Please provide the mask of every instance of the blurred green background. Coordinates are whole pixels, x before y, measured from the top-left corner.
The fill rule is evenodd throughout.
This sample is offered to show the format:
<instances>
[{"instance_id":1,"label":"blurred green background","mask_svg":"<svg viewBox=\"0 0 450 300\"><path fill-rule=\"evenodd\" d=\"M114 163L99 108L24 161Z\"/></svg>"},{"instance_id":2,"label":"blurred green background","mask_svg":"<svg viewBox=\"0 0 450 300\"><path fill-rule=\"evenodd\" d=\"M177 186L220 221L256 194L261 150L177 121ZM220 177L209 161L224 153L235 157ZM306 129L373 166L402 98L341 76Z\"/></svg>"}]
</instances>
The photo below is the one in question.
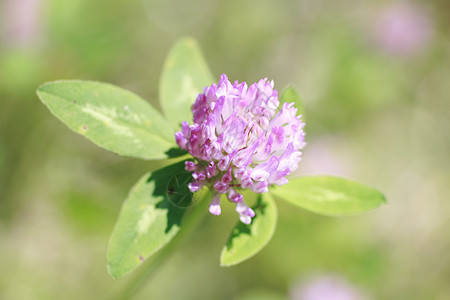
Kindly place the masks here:
<instances>
[{"instance_id":1,"label":"blurred green background","mask_svg":"<svg viewBox=\"0 0 450 300\"><path fill-rule=\"evenodd\" d=\"M108 299L120 291L130 278L113 281L106 272L106 245L128 189L144 172L161 167L161 162L146 162L122 158L104 151L66 128L38 100L34 90L43 82L60 79L85 79L109 82L135 91L157 107L158 82L165 55L178 38L189 34L198 40L216 78L226 72L232 80L253 82L263 77L273 78L279 90L292 83L302 96L305 106L307 142L299 172L305 174L335 174L359 180L382 190L388 198L388 205L369 213L347 218L334 218L319 216L278 201L279 224L272 242L259 254L249 261L232 268L219 268L219 254L237 218L228 204L221 217L207 216L199 228L148 282L136 299L450 299L450 190L450 96L449 1L299 1L239 0L218 1L130 0L126 1L96 0L1 0L0 8L0 299Z\"/></svg>"}]
</instances>

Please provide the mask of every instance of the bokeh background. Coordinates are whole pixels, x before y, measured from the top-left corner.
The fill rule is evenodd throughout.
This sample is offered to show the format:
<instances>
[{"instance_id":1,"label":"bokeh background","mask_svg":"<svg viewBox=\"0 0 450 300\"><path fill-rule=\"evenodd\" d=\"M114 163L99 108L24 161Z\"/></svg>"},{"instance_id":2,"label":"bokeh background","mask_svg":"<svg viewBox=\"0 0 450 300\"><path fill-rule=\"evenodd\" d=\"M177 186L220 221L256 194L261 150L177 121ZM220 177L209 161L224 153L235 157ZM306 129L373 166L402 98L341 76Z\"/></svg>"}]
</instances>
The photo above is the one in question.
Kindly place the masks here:
<instances>
[{"instance_id":1,"label":"bokeh background","mask_svg":"<svg viewBox=\"0 0 450 300\"><path fill-rule=\"evenodd\" d=\"M449 40L450 6L448 1L356 1L306 0L302 1L236 0L220 1L130 0L126 1L96 0L0 0L0 299L108 299L121 290L130 278L115 281L108 276L106 269L106 245L123 201L131 185L145 172L163 166L162 162L146 162L118 157L99 148L66 128L38 100L34 92L42 82L60 79L85 79L110 82L134 91L158 107L158 83L165 54L179 37L190 35L197 39L215 77L227 72L231 80L253 82L263 77L273 78L279 91L287 84L294 84L304 101L308 144L300 168L302 174L335 174L359 180L386 192L389 204L372 212L343 219L319 216L278 201L279 223L273 240L262 252L249 261L232 268L219 268L219 253L237 219L229 204L221 217L207 216L198 229L146 284L136 299L442 299L450 299L450 158L450 61Z\"/></svg>"}]
</instances>

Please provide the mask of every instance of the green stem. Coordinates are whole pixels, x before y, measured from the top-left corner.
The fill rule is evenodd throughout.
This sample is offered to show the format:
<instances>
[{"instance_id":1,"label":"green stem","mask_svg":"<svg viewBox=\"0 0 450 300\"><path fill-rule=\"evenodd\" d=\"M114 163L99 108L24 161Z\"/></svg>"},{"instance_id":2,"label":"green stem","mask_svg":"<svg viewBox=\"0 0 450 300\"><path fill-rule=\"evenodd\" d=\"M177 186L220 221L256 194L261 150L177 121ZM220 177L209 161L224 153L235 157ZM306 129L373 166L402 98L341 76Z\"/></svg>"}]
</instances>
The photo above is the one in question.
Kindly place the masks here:
<instances>
[{"instance_id":1,"label":"green stem","mask_svg":"<svg viewBox=\"0 0 450 300\"><path fill-rule=\"evenodd\" d=\"M206 192L203 190L198 193L204 192L204 194L196 205L192 207L189 213L186 217L179 232L167 246L162 249L152 258L146 261L142 267L136 271L140 272L135 275L127 284L123 292L118 295L117 299L131 299L158 268L164 262L170 257L184 239L193 231L203 218L207 209L207 205L210 202L206 200L211 198L210 191Z\"/></svg>"}]
</instances>

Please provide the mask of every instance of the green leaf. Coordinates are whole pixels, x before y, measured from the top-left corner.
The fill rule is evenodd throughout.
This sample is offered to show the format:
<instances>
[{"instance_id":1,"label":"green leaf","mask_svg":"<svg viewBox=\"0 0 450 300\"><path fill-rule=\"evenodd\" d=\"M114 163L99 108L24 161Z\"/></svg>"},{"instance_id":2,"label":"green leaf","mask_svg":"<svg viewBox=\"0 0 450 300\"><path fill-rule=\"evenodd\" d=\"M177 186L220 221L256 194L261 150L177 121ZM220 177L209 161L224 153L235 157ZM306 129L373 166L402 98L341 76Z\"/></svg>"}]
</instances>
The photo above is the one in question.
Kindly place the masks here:
<instances>
[{"instance_id":1,"label":"green leaf","mask_svg":"<svg viewBox=\"0 0 450 300\"><path fill-rule=\"evenodd\" d=\"M290 203L305 209L321 214L335 216L352 214L367 211L386 203L386 200L383 194L377 190L360 183L345 179L332 176L305 176L296 178L290 179L288 184L281 186L271 188L271 193L277 197L285 200Z\"/></svg>"},{"instance_id":2,"label":"green leaf","mask_svg":"<svg viewBox=\"0 0 450 300\"><path fill-rule=\"evenodd\" d=\"M107 254L108 268L109 272L113 278L119 278L131 271L169 242L178 232L187 207L193 204L193 195L186 186L192 176L184 170L184 161L156 171L152 174L145 174L132 188L124 204L109 243Z\"/></svg>"},{"instance_id":3,"label":"green leaf","mask_svg":"<svg viewBox=\"0 0 450 300\"><path fill-rule=\"evenodd\" d=\"M280 98L280 108L283 103L290 103L295 102L294 106L298 109L297 114L298 115L303 115L304 113L303 109L303 105L299 96L297 92L293 87L289 86L287 86L283 91Z\"/></svg>"},{"instance_id":4,"label":"green leaf","mask_svg":"<svg viewBox=\"0 0 450 300\"><path fill-rule=\"evenodd\" d=\"M178 128L182 121L192 121L191 105L195 102L197 95L203 92L205 86L211 85L214 80L195 40L191 38L183 38L177 42L170 52L165 62L161 76L160 87L160 103L165 116Z\"/></svg>"},{"instance_id":5,"label":"green leaf","mask_svg":"<svg viewBox=\"0 0 450 300\"><path fill-rule=\"evenodd\" d=\"M277 209L272 197L268 194L263 194L258 196L257 204L252 208L255 212L255 217L252 218L252 223L248 225L239 222L233 230L227 243L221 253L220 262L221 266L230 266L238 264L250 258L255 255L264 248L271 239L275 231L277 219Z\"/></svg>"},{"instance_id":6,"label":"green leaf","mask_svg":"<svg viewBox=\"0 0 450 300\"><path fill-rule=\"evenodd\" d=\"M177 148L174 137L174 131L165 119L148 103L133 93L124 89L109 84L89 81L56 81L43 84L37 91L38 96L54 115L74 131L84 136L100 146L115 153L120 155L146 159L163 159L171 156L169 151L173 146Z\"/></svg>"}]
</instances>

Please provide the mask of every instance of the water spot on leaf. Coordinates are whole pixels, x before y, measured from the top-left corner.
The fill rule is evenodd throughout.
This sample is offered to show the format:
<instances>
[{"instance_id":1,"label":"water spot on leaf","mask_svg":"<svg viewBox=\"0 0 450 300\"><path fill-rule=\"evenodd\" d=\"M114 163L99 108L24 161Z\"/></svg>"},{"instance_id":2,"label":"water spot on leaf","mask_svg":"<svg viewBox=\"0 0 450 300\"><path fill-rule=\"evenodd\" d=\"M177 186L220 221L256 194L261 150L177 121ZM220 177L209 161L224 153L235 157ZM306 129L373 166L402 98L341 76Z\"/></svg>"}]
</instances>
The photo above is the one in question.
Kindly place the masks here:
<instances>
[{"instance_id":1,"label":"water spot on leaf","mask_svg":"<svg viewBox=\"0 0 450 300\"><path fill-rule=\"evenodd\" d=\"M141 215L138 223L136 229L139 235L146 233L151 223L154 221L156 213L155 208L154 206L149 206L145 208Z\"/></svg>"},{"instance_id":2,"label":"water spot on leaf","mask_svg":"<svg viewBox=\"0 0 450 300\"><path fill-rule=\"evenodd\" d=\"M78 132L79 133L84 135L86 132L88 128L87 125L81 125L83 126L79 127Z\"/></svg>"}]
</instances>

